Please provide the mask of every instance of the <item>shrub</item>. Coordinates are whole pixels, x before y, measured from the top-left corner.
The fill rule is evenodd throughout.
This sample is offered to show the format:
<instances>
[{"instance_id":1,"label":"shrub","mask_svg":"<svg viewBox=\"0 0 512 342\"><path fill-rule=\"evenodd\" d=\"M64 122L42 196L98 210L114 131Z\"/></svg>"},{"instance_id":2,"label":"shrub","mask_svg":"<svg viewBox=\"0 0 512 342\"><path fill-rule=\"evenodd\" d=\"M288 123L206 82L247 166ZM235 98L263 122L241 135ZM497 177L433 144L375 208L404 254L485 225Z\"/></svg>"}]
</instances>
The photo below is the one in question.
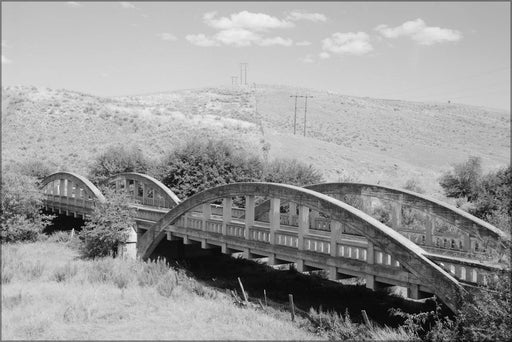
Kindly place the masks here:
<instances>
[{"instance_id":1,"label":"shrub","mask_svg":"<svg viewBox=\"0 0 512 342\"><path fill-rule=\"evenodd\" d=\"M312 165L308 165L295 159L275 159L267 165L265 169L264 181L269 182L289 184L299 186L320 183L322 182L322 176L319 171L315 169Z\"/></svg>"},{"instance_id":2,"label":"shrub","mask_svg":"<svg viewBox=\"0 0 512 342\"><path fill-rule=\"evenodd\" d=\"M134 209L130 207L128 197L123 193L118 193L106 187L103 191L107 199L105 203L98 203L91 214L79 236L82 243L81 252L84 257L90 258L101 257L109 255L116 256L118 244L125 242L128 236L131 227L135 227L134 214Z\"/></svg>"},{"instance_id":3,"label":"shrub","mask_svg":"<svg viewBox=\"0 0 512 342\"><path fill-rule=\"evenodd\" d=\"M420 186L419 181L418 181L415 179L410 179L408 180L407 180L403 187L404 189L415 192L421 194L422 194L425 192L423 188Z\"/></svg>"},{"instance_id":4,"label":"shrub","mask_svg":"<svg viewBox=\"0 0 512 342\"><path fill-rule=\"evenodd\" d=\"M89 179L96 184L103 184L109 178L117 174L124 172L135 172L146 173L149 168L150 163L144 156L141 150L136 147L127 148L123 146L111 146L103 153L97 157L92 166L89 173Z\"/></svg>"},{"instance_id":5,"label":"shrub","mask_svg":"<svg viewBox=\"0 0 512 342\"><path fill-rule=\"evenodd\" d=\"M439 181L447 197L467 197L470 202L477 191L479 178L482 176L481 159L478 157L470 157L467 161L453 166L453 170L444 174Z\"/></svg>"},{"instance_id":6,"label":"shrub","mask_svg":"<svg viewBox=\"0 0 512 342\"><path fill-rule=\"evenodd\" d=\"M57 282L63 282L72 278L77 274L78 270L78 268L76 264L69 262L68 262L63 266L59 267L54 270L52 278Z\"/></svg>"},{"instance_id":7,"label":"shrub","mask_svg":"<svg viewBox=\"0 0 512 342\"><path fill-rule=\"evenodd\" d=\"M41 213L43 194L39 191L34 178L28 176L10 173L5 173L2 178L2 190L1 194L2 204L2 211L0 215L1 221L0 225L1 229L1 238L2 242L28 241L36 241L38 237L49 222L52 217Z\"/></svg>"},{"instance_id":8,"label":"shrub","mask_svg":"<svg viewBox=\"0 0 512 342\"><path fill-rule=\"evenodd\" d=\"M262 179L262 164L259 158L253 155L245 155L243 152L237 151L227 143L221 140L201 139L187 142L183 147L176 150L166 157L160 167L160 172L163 183L167 186L180 198L187 198L194 194L219 185L237 182L245 182L258 181Z\"/></svg>"},{"instance_id":9,"label":"shrub","mask_svg":"<svg viewBox=\"0 0 512 342\"><path fill-rule=\"evenodd\" d=\"M177 284L177 277L175 273L171 270L169 268L166 273L162 276L160 278L156 286L156 289L159 294L164 297L169 298L172 294Z\"/></svg>"}]
</instances>

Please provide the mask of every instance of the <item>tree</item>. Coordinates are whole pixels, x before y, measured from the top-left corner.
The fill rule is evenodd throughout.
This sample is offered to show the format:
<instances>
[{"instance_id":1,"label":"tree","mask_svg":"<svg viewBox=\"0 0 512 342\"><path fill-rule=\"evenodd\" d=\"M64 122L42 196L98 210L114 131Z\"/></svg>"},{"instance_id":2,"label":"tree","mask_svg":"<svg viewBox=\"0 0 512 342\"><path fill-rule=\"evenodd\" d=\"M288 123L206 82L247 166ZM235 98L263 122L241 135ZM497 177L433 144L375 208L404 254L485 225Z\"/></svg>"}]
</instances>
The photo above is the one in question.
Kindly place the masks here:
<instances>
[{"instance_id":1,"label":"tree","mask_svg":"<svg viewBox=\"0 0 512 342\"><path fill-rule=\"evenodd\" d=\"M257 156L241 151L237 151L227 143L221 140L202 139L188 141L182 148L177 149L165 158L160 167L160 177L163 183L167 186L180 198L186 198L194 194L219 185L237 182L250 182L262 180L263 166L261 161Z\"/></svg>"},{"instance_id":2,"label":"tree","mask_svg":"<svg viewBox=\"0 0 512 342\"><path fill-rule=\"evenodd\" d=\"M467 197L469 201L472 201L474 196L477 191L479 178L482 176L481 159L478 157L470 157L467 161L453 166L453 170L446 173L441 177L439 182L447 197Z\"/></svg>"},{"instance_id":3,"label":"tree","mask_svg":"<svg viewBox=\"0 0 512 342\"><path fill-rule=\"evenodd\" d=\"M118 245L125 242L132 227L136 227L134 218L135 214L134 209L129 206L129 199L125 193L119 193L107 188L101 190L105 193L106 203L97 203L91 215L79 236L82 243L81 250L83 257L92 258L106 256L110 254L116 255Z\"/></svg>"},{"instance_id":4,"label":"tree","mask_svg":"<svg viewBox=\"0 0 512 342\"><path fill-rule=\"evenodd\" d=\"M1 193L2 209L0 216L1 220L0 224L2 242L29 241L35 241L53 217L48 215L43 215L41 211L43 203L43 195L38 188L36 178L24 175L7 172L2 176L2 189Z\"/></svg>"},{"instance_id":5,"label":"tree","mask_svg":"<svg viewBox=\"0 0 512 342\"><path fill-rule=\"evenodd\" d=\"M89 177L93 183L102 185L108 178L117 174L125 172L135 172L146 173L150 167L149 162L143 155L141 150L133 146L129 148L122 146L111 146L103 153L97 157L89 173Z\"/></svg>"}]
</instances>

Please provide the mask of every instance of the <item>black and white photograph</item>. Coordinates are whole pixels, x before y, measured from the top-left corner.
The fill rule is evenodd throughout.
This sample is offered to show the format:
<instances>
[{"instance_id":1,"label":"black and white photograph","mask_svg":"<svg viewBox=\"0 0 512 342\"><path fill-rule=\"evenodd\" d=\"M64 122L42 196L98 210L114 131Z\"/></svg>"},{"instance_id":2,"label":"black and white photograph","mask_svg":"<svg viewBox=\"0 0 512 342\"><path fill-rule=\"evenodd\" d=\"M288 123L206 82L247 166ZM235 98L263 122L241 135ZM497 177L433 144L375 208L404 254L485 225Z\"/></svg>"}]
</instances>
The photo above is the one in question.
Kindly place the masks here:
<instances>
[{"instance_id":1,"label":"black and white photograph","mask_svg":"<svg viewBox=\"0 0 512 342\"><path fill-rule=\"evenodd\" d=\"M512 341L511 255L512 198L511 141L511 7L510 1L18 1L1 1L1 209L0 213L1 313L0 340L194 340L481 341Z\"/></svg>"}]
</instances>

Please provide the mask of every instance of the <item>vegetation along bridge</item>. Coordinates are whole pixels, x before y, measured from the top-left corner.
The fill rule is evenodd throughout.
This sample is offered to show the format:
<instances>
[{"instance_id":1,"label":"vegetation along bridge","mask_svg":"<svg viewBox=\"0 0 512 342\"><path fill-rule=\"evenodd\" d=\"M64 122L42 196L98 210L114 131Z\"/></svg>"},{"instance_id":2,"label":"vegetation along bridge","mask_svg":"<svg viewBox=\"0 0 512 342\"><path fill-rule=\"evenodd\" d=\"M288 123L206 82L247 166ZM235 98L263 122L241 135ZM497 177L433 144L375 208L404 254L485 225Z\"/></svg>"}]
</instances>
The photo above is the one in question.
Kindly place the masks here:
<instances>
[{"instance_id":1,"label":"vegetation along bridge","mask_svg":"<svg viewBox=\"0 0 512 342\"><path fill-rule=\"evenodd\" d=\"M137 250L141 258L147 259L162 240L182 240L184 244L200 243L202 248L220 247L223 253L241 252L245 258L268 258L268 264L295 263L298 271L326 270L331 281L348 277L361 277L366 279L366 286L372 289L394 285L407 287L409 297L415 299L434 294L453 310L457 308L461 299L461 293L487 283L489 277L508 266L505 243L510 242L510 237L497 228L459 209L434 199L413 192L376 185L355 183L327 183L302 187L270 183L237 183L219 186L202 192L182 201L167 187L152 177L137 173L122 173L108 179L109 186L128 193L136 210ZM58 172L47 177L40 186L45 195L44 203L47 209L70 215L87 217L98 202L104 202L105 198L98 188L84 177L70 172ZM380 208L386 208L387 218L376 220Z\"/></svg>"}]
</instances>

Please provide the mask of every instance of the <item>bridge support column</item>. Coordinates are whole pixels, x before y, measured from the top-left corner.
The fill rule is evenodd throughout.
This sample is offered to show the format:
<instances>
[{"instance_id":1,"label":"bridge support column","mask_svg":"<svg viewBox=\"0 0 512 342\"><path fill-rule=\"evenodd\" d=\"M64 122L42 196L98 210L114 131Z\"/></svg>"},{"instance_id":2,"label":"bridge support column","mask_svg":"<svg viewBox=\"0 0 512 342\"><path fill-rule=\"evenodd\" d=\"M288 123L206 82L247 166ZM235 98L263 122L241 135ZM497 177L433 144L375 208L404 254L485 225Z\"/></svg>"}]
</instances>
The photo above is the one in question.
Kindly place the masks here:
<instances>
[{"instance_id":1,"label":"bridge support column","mask_svg":"<svg viewBox=\"0 0 512 342\"><path fill-rule=\"evenodd\" d=\"M138 237L136 231L131 226L130 231L128 237L125 243L120 243L118 246L118 257L120 257L124 259L136 259L137 255L137 239Z\"/></svg>"},{"instance_id":2,"label":"bridge support column","mask_svg":"<svg viewBox=\"0 0 512 342\"><path fill-rule=\"evenodd\" d=\"M433 295L422 291L421 292L419 285L415 284L412 284L407 287L407 297L413 299L417 300L431 297Z\"/></svg>"},{"instance_id":3,"label":"bridge support column","mask_svg":"<svg viewBox=\"0 0 512 342\"><path fill-rule=\"evenodd\" d=\"M303 251L304 247L304 237L307 233L309 229L309 208L305 206L299 206L298 228L298 249Z\"/></svg>"},{"instance_id":4,"label":"bridge support column","mask_svg":"<svg viewBox=\"0 0 512 342\"><path fill-rule=\"evenodd\" d=\"M332 281L339 279L338 276L337 268L334 266L330 266L328 269L328 279Z\"/></svg>"},{"instance_id":5,"label":"bridge support column","mask_svg":"<svg viewBox=\"0 0 512 342\"><path fill-rule=\"evenodd\" d=\"M225 254L229 254L229 248L228 250L227 245L226 243L222 243L221 248L221 253Z\"/></svg>"},{"instance_id":6,"label":"bridge support column","mask_svg":"<svg viewBox=\"0 0 512 342\"><path fill-rule=\"evenodd\" d=\"M384 289L391 286L391 285L386 284L375 280L375 275L371 275L369 274L365 276L366 280L366 288L376 291Z\"/></svg>"},{"instance_id":7,"label":"bridge support column","mask_svg":"<svg viewBox=\"0 0 512 342\"><path fill-rule=\"evenodd\" d=\"M305 269L304 264L304 260L300 259L296 261L296 269L297 271L303 273Z\"/></svg>"},{"instance_id":8,"label":"bridge support column","mask_svg":"<svg viewBox=\"0 0 512 342\"><path fill-rule=\"evenodd\" d=\"M268 256L268 265L272 266L276 264L276 262L275 253L274 255L273 253Z\"/></svg>"},{"instance_id":9,"label":"bridge support column","mask_svg":"<svg viewBox=\"0 0 512 342\"><path fill-rule=\"evenodd\" d=\"M222 235L226 236L227 234L227 224L231 223L232 215L232 198L224 198L223 201L223 218L222 231Z\"/></svg>"},{"instance_id":10,"label":"bridge support column","mask_svg":"<svg viewBox=\"0 0 512 342\"><path fill-rule=\"evenodd\" d=\"M271 198L270 203L269 219L270 223L270 234L269 241L271 245L275 245L275 232L279 229L280 225L280 199L278 198Z\"/></svg>"},{"instance_id":11,"label":"bridge support column","mask_svg":"<svg viewBox=\"0 0 512 342\"><path fill-rule=\"evenodd\" d=\"M245 199L245 221L244 238L247 240L251 239L250 238L250 229L254 226L255 216L255 196L246 196Z\"/></svg>"}]
</instances>

